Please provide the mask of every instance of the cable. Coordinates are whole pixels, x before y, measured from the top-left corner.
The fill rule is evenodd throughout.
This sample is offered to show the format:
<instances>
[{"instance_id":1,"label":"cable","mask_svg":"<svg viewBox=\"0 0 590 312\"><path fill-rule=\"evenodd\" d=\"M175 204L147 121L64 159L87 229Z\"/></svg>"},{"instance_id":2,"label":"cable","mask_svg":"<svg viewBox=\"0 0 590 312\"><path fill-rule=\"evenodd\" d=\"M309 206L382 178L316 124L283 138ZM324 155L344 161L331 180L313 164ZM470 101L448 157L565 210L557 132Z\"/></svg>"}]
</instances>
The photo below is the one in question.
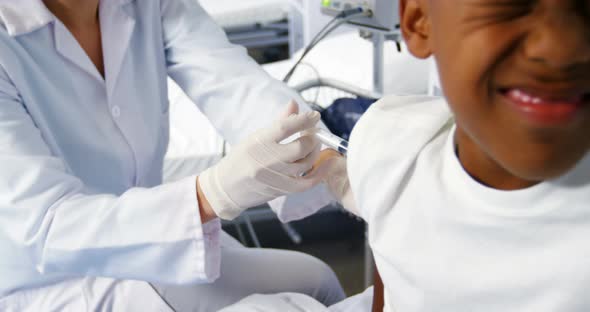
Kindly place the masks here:
<instances>
[{"instance_id":1,"label":"cable","mask_svg":"<svg viewBox=\"0 0 590 312\"><path fill-rule=\"evenodd\" d=\"M321 90L321 85L316 88L315 96L314 100L310 103L309 104L313 107L311 108L320 112L322 111L321 106L317 105L317 101L319 97L319 94ZM316 79L319 80L321 79L319 72L316 67L309 63L305 62L301 62L299 66L306 66L310 68L313 72L315 76Z\"/></svg>"},{"instance_id":2,"label":"cable","mask_svg":"<svg viewBox=\"0 0 590 312\"><path fill-rule=\"evenodd\" d=\"M333 19L327 24L318 33L312 40L308 46L304 51L302 55L298 60L292 67L285 77L284 76L283 82L287 83L288 82L303 59L312 49L328 35L340 26L345 23L353 19L359 15L365 12L359 8L352 14L347 15L343 14L340 14ZM344 18L341 16L345 16Z\"/></svg>"},{"instance_id":3,"label":"cable","mask_svg":"<svg viewBox=\"0 0 590 312\"><path fill-rule=\"evenodd\" d=\"M367 11L367 12L362 8L358 7L360 8L348 9L341 12L337 15L327 24L321 29L311 41L308 47L309 50L309 46L314 45L317 43L318 39L326 29L330 28L332 24L336 21L340 19L344 19L361 14L366 13L364 14L368 16L372 15L372 13Z\"/></svg>"},{"instance_id":4,"label":"cable","mask_svg":"<svg viewBox=\"0 0 590 312\"><path fill-rule=\"evenodd\" d=\"M362 8L357 8L346 10L341 12L329 22L317 33L296 63L290 69L283 79L283 82L287 83L291 78L297 68L308 53L320 42L327 36L340 26L359 16L359 15L368 16L372 15L371 11L366 11Z\"/></svg>"},{"instance_id":5,"label":"cable","mask_svg":"<svg viewBox=\"0 0 590 312\"><path fill-rule=\"evenodd\" d=\"M312 40L309 45L305 48L301 56L298 60L290 69L283 79L283 82L287 83L289 81L295 70L307 54L312 49L315 44L314 44L326 29L329 29L332 25L335 22L339 19L338 15L337 17L335 17L322 28L316 35Z\"/></svg>"}]
</instances>

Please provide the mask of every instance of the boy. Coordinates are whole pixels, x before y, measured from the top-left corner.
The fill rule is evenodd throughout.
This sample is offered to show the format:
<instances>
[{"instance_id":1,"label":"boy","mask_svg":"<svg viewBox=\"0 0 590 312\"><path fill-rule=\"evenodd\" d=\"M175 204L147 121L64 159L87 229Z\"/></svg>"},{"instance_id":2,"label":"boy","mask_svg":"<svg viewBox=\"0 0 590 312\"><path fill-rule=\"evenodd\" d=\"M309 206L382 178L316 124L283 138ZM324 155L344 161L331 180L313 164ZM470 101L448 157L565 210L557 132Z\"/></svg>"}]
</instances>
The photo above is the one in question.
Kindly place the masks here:
<instances>
[{"instance_id":1,"label":"boy","mask_svg":"<svg viewBox=\"0 0 590 312\"><path fill-rule=\"evenodd\" d=\"M401 28L408 47L417 58L435 57L446 100L423 97L388 97L375 104L361 119L352 134L347 163L350 188L346 177L343 158L332 158L327 161L336 167L327 183L348 209L361 215L369 223L369 239L383 284L384 305L373 310L390 312L437 311L467 312L504 311L590 311L590 211L590 9L589 0L401 0Z\"/></svg>"},{"instance_id":2,"label":"boy","mask_svg":"<svg viewBox=\"0 0 590 312\"><path fill-rule=\"evenodd\" d=\"M586 293L590 283L590 161L588 154L590 146L590 0L401 0L401 28L408 47L416 57L425 58L434 55L450 112L443 100L409 97L384 98L361 119L352 135L348 165L351 186L360 215L369 223L369 238L384 285L385 311L590 311L590 298Z\"/></svg>"}]
</instances>

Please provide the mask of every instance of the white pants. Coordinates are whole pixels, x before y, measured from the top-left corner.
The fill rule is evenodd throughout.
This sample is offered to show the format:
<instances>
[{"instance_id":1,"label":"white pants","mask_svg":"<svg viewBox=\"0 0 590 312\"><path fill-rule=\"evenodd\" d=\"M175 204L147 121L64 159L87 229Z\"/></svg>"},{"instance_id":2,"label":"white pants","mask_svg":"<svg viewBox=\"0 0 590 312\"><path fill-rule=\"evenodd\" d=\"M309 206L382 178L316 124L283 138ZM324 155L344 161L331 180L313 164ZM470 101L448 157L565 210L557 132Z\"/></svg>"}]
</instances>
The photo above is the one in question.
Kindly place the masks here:
<instances>
[{"instance_id":1,"label":"white pants","mask_svg":"<svg viewBox=\"0 0 590 312\"><path fill-rule=\"evenodd\" d=\"M345 298L344 292L334 272L324 263L318 259L302 253L283 250L244 248L239 242L222 232L221 241L222 249L220 278L212 284L189 286L167 286L153 285L156 290L175 311L217 311L246 297L253 294L271 294L285 292L291 292L305 294L326 305L337 303Z\"/></svg>"},{"instance_id":2,"label":"white pants","mask_svg":"<svg viewBox=\"0 0 590 312\"><path fill-rule=\"evenodd\" d=\"M98 311L159 312L186 311L215 312L248 296L260 293L264 294L284 292L292 292L306 294L327 305L340 301L344 298L344 293L334 273L326 264L315 258L305 254L290 251L246 248L226 234L222 232L221 243L222 247L221 276L215 283L192 286L174 286L152 285L146 282L126 280L116 280L105 278L80 278L43 288L21 291L10 296L18 296L8 305L4 305L0 299L0 311L9 312Z\"/></svg>"}]
</instances>

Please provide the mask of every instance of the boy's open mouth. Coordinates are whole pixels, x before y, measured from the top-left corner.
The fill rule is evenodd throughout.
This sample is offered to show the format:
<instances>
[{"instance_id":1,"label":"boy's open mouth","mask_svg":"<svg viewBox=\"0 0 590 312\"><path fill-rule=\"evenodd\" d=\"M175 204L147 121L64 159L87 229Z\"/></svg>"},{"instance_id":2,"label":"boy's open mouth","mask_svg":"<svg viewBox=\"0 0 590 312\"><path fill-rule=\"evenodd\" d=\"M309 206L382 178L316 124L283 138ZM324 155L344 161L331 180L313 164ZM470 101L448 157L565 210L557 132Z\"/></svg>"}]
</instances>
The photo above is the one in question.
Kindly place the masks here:
<instances>
[{"instance_id":1,"label":"boy's open mouth","mask_svg":"<svg viewBox=\"0 0 590 312\"><path fill-rule=\"evenodd\" d=\"M586 108L590 106L590 90L584 90L579 88L575 88L564 90L554 90L550 91L530 88L501 88L499 91L509 104L515 110L529 121L542 126L563 125L574 121Z\"/></svg>"}]
</instances>

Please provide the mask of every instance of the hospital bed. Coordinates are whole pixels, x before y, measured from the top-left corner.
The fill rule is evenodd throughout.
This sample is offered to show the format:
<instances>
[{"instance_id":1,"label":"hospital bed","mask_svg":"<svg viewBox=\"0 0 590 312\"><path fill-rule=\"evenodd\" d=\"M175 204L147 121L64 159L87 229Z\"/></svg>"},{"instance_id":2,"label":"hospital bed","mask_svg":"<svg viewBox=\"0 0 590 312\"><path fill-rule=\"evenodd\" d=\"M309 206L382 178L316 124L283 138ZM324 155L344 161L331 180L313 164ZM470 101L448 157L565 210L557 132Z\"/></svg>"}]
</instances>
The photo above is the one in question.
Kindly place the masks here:
<instances>
[{"instance_id":1,"label":"hospital bed","mask_svg":"<svg viewBox=\"0 0 590 312\"><path fill-rule=\"evenodd\" d=\"M410 55L402 44L401 54L395 42L386 41L383 47L383 62L382 93L375 92L373 71L374 59L374 46L371 41L361 38L357 31L348 31L327 38L312 51L294 73L289 83L313 108L324 109L331 105L336 99L348 97L377 98L384 94L411 95L429 93L431 62L417 60ZM299 35L294 13L296 11L291 0L199 0L203 6L226 31L231 41L252 48L268 45L290 43L292 59L264 65L265 70L274 78L281 80L293 65L301 52L296 53L294 48L299 47L302 43L293 43ZM171 181L201 171L214 164L222 158L228 147L207 120L175 85L171 82L170 93L170 111L171 121L170 146L165 162L164 180ZM245 236L240 225L244 224L255 246L260 246L251 219L256 220L275 218L271 209L252 209L243 214L238 221L233 223L241 241L245 243ZM372 260L370 250L367 244L365 255L367 286L371 277ZM301 241L300 235L288 225L282 225L285 231L296 244ZM190 135L199 133L198 139Z\"/></svg>"},{"instance_id":2,"label":"hospital bed","mask_svg":"<svg viewBox=\"0 0 590 312\"><path fill-rule=\"evenodd\" d=\"M358 36L357 32L349 32L328 38L311 53L297 70L288 84L299 92L306 101L319 109L326 108L339 98L360 96L370 98L375 98L381 95L372 91L372 43ZM208 121L174 83L170 82L169 90L171 127L169 149L165 160L164 177L165 181L173 181L210 167L222 158L227 148L225 142ZM386 42L384 49L385 57L384 94L411 95L428 93L431 62L418 60L409 55L403 46L400 54L394 42ZM255 246L261 246L251 221L277 218L270 209L259 208L247 211L233 224L242 242L246 241L242 226L246 225L246 230ZM292 59L265 65L264 69L276 79L282 79L294 63L297 55ZM366 285L370 284L372 264L371 253L366 245ZM302 240L301 236L287 224L281 224L289 237L297 244Z\"/></svg>"},{"instance_id":3,"label":"hospital bed","mask_svg":"<svg viewBox=\"0 0 590 312\"><path fill-rule=\"evenodd\" d=\"M244 46L249 49L288 45L290 56L303 46L303 34L302 17L298 3L294 0L199 0L201 5L226 32L230 41Z\"/></svg>"},{"instance_id":4,"label":"hospital bed","mask_svg":"<svg viewBox=\"0 0 590 312\"><path fill-rule=\"evenodd\" d=\"M289 81L289 85L300 92L307 101L318 105L324 108L332 104L335 99L346 96L353 96L376 97L381 95L373 91L373 46L371 41L361 38L357 32L348 32L330 37L323 41L307 56ZM384 48L384 94L408 95L421 94L427 94L429 86L428 79L431 70L429 61L419 60L410 55L402 43L402 51L398 52L395 42L387 41ZM292 59L265 65L264 67L269 74L278 79L282 79L297 59L298 53Z\"/></svg>"},{"instance_id":5,"label":"hospital bed","mask_svg":"<svg viewBox=\"0 0 590 312\"><path fill-rule=\"evenodd\" d=\"M356 32L337 35L327 39L313 51L295 73L289 85L299 91L305 100L314 105L325 108L339 98L361 96L369 98L379 96L372 91L371 46L370 41L360 38ZM222 158L227 148L222 138L208 121L171 80L169 90L171 125L170 142L165 162L164 175L165 181L173 181L210 167ZM429 62L417 60L404 51L400 54L393 43L387 43L385 47L385 94L424 94L428 93ZM254 242L258 240L247 218L252 218L257 220L274 218L273 213L267 209L251 210L241 218ZM264 65L264 69L272 76L281 80L295 61L290 60ZM287 225L284 229L294 242L298 242L302 239ZM238 228L237 233L243 233Z\"/></svg>"}]
</instances>

